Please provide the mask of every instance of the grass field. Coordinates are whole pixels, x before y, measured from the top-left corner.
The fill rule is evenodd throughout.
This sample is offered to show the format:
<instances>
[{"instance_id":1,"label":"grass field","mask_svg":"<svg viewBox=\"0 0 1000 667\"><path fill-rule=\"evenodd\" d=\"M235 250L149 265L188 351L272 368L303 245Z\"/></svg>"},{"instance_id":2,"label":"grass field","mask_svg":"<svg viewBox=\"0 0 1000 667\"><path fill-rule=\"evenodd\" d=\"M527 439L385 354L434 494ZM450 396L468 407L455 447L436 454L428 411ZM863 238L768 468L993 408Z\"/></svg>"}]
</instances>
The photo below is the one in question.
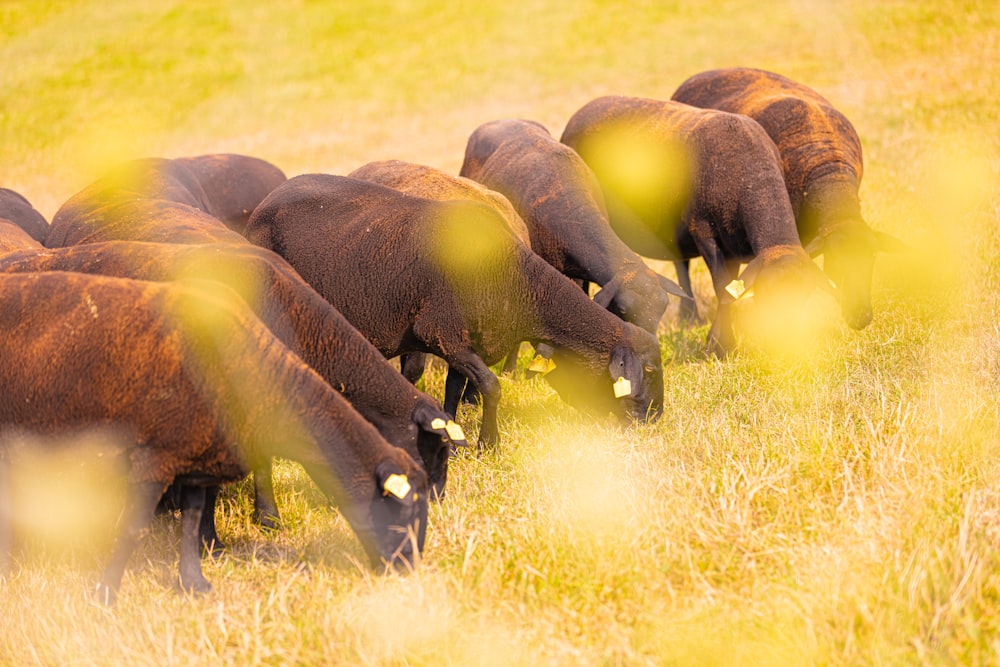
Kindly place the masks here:
<instances>
[{"instance_id":1,"label":"grass field","mask_svg":"<svg viewBox=\"0 0 1000 667\"><path fill-rule=\"evenodd\" d=\"M0 185L23 193L46 217L114 162L135 157L241 152L272 160L290 175L318 171L343 174L370 160L400 158L458 172L468 135L482 122L506 116L538 119L558 136L571 113L597 95L616 93L665 98L690 74L717 66L746 65L775 70L818 89L854 121L867 158L861 201L870 225L906 239L913 252L880 257L874 280L875 323L860 333L846 329L835 313L820 320L822 330L794 355L741 354L721 364L701 352L707 326L686 331L673 327L674 305L661 325L666 393L664 417L656 424L627 428L587 419L560 401L543 382L503 377L500 451L453 460L445 501L432 507L425 560L411 576L377 577L359 564L364 554L347 525L296 465L279 466L276 482L286 529L266 535L250 523L247 485L228 489L218 522L231 551L204 567L216 590L199 599L176 592L177 521L161 516L129 564L118 607L107 611L89 598L114 522L95 518L71 492L35 513L50 522L26 530L12 570L0 585L0 664L687 665L1000 665L1000 74L1000 7L993 0L814 0L614 3L597 0L454 3L408 1L225 3L128 0L43 2L3 0L0 11ZM699 263L694 276L702 311L713 308L707 273ZM76 488L72 464L47 474L63 492ZM443 371L438 366L425 378L428 392L443 396ZM470 407L459 418L474 437L479 415ZM68 523L95 527L81 536Z\"/></svg>"}]
</instances>

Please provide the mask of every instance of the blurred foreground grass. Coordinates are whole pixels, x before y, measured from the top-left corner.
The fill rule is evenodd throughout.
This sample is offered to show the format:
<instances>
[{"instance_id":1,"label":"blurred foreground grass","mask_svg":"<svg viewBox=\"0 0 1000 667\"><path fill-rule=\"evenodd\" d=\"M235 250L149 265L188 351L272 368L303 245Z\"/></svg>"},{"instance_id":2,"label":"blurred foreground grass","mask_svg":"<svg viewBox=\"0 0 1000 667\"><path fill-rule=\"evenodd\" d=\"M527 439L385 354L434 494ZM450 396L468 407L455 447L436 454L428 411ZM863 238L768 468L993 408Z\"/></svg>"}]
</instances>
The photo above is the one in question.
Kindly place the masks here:
<instances>
[{"instance_id":1,"label":"blurred foreground grass","mask_svg":"<svg viewBox=\"0 0 1000 667\"><path fill-rule=\"evenodd\" d=\"M628 428L582 418L540 383L504 377L500 451L454 460L445 501L433 508L424 562L414 576L377 578L358 565L362 554L346 524L295 465L280 466L276 482L286 530L264 535L249 522L248 485L231 488L218 519L231 552L204 567L216 590L200 600L175 594L176 521L162 516L129 565L119 606L109 613L86 598L105 551L91 541L59 546L28 535L2 588L0 664L859 664L995 664L1000 662L1000 402L1000 191L1000 131L995 100L1000 99L1000 8L988 1L707 3L387 3L111 2L0 2L0 184L26 195L46 216L114 161L233 150L270 159L291 175L312 171L345 173L370 160L399 158L457 171L469 132L498 116L536 118L557 135L572 112L597 94L618 93L667 98L686 76L714 66L747 65L775 70L818 88L854 121L867 152L862 206L871 225L908 240L912 253L879 258L874 281L875 322L863 332L848 331L834 314L798 356L784 359L748 352L722 364L701 355L706 329L676 330L670 310L662 325L666 394L664 417L655 425ZM713 308L707 275L699 262L694 276L702 313ZM430 393L443 395L443 372L436 366L425 380ZM479 416L469 408L460 417L472 437Z\"/></svg>"}]
</instances>

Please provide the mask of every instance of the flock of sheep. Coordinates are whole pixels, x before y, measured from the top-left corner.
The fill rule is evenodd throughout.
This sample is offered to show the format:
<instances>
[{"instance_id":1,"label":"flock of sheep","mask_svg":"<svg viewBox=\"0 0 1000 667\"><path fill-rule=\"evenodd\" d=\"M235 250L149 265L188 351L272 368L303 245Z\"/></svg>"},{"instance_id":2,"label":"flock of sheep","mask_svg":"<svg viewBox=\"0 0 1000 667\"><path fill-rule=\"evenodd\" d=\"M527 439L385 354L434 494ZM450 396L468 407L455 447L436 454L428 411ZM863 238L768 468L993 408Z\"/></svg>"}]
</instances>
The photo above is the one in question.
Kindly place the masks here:
<instances>
[{"instance_id":1,"label":"flock of sheep","mask_svg":"<svg viewBox=\"0 0 1000 667\"><path fill-rule=\"evenodd\" d=\"M478 127L470 137L459 176L401 161L372 162L345 176L314 174L291 177L263 160L233 154L130 161L70 198L48 222L18 193L0 189L0 335L8 361L0 371L0 472L17 461L22 433L59 434L101 426L123 434L115 454L127 464L127 498L116 542L97 589L102 601L114 600L129 556L159 506L181 510L180 584L186 591L208 591L200 563L202 549L223 549L213 521L218 486L253 473L256 521L276 527L279 517L270 482L274 456L296 460L345 515L375 567L412 568L425 541L428 502L444 495L448 460L454 447L468 445L454 415L463 397L483 405L478 447L497 445L500 386L490 367L506 358L509 369L525 340L537 351L527 371L541 375L565 401L593 414L654 421L663 412L663 369L656 331L671 294L680 298L682 318L698 319L688 274L688 260L700 256L708 266L719 303L707 343L721 357L737 345L730 308L740 299L800 301L817 287L837 295L848 325L860 329L871 321L870 282L874 255L899 243L865 225L857 196L862 173L861 144L849 121L813 90L770 72L740 68L702 72L683 83L670 101L622 97L598 97L571 116L559 141L532 120L497 120ZM448 363L444 404L414 387L429 353ZM0 476L0 568L10 548L11 508ZM649 269L641 256L675 262L679 285ZM822 271L810 258L824 254Z\"/></svg>"}]
</instances>

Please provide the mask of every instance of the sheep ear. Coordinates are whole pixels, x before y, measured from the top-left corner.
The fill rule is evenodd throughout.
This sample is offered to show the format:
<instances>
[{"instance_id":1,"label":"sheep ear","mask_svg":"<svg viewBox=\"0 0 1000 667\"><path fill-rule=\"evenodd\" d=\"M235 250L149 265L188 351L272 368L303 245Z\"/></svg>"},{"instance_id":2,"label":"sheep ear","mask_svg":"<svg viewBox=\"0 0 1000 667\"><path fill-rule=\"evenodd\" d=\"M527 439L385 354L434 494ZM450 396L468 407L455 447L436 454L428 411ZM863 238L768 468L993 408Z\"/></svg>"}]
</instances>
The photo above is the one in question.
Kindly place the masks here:
<instances>
[{"instance_id":1,"label":"sheep ear","mask_svg":"<svg viewBox=\"0 0 1000 667\"><path fill-rule=\"evenodd\" d=\"M393 461L386 459L376 467L375 475L383 496L390 497L406 505L412 505L417 499L416 493L414 492L406 475Z\"/></svg>"},{"instance_id":2,"label":"sheep ear","mask_svg":"<svg viewBox=\"0 0 1000 667\"><path fill-rule=\"evenodd\" d=\"M632 387L640 384L642 380L642 366L636 355L623 346L617 346L612 350L608 369L610 376L613 381L612 389L616 398L621 398L632 394Z\"/></svg>"},{"instance_id":3,"label":"sheep ear","mask_svg":"<svg viewBox=\"0 0 1000 667\"><path fill-rule=\"evenodd\" d=\"M899 238L886 233L873 230L876 238L878 250L882 252L895 253L901 253L908 252L912 249L908 244Z\"/></svg>"},{"instance_id":4,"label":"sheep ear","mask_svg":"<svg viewBox=\"0 0 1000 667\"><path fill-rule=\"evenodd\" d=\"M420 402L415 409L411 418L422 430L433 433L449 441L456 446L469 446L464 433L459 425L455 422L442 410Z\"/></svg>"},{"instance_id":5,"label":"sheep ear","mask_svg":"<svg viewBox=\"0 0 1000 667\"><path fill-rule=\"evenodd\" d=\"M824 253L825 238L819 235L818 235L810 241L805 248L805 251L812 259Z\"/></svg>"},{"instance_id":6,"label":"sheep ear","mask_svg":"<svg viewBox=\"0 0 1000 667\"><path fill-rule=\"evenodd\" d=\"M814 264L815 270L813 275L816 286L832 295L835 298L839 300L840 296L838 292L837 287L833 282L823 271L818 265Z\"/></svg>"},{"instance_id":7,"label":"sheep ear","mask_svg":"<svg viewBox=\"0 0 1000 667\"><path fill-rule=\"evenodd\" d=\"M449 441L457 447L467 447L468 443L461 427L440 409L431 407L425 403L419 403L415 409L411 418L422 430L435 434Z\"/></svg>"},{"instance_id":8,"label":"sheep ear","mask_svg":"<svg viewBox=\"0 0 1000 667\"><path fill-rule=\"evenodd\" d=\"M603 286L593 297L593 301L603 308L607 309L617 293L620 283L619 279L616 277Z\"/></svg>"},{"instance_id":9,"label":"sheep ear","mask_svg":"<svg viewBox=\"0 0 1000 667\"><path fill-rule=\"evenodd\" d=\"M657 274L660 284L662 289L668 293L693 302L693 296L688 294L680 285L669 279L661 275Z\"/></svg>"},{"instance_id":10,"label":"sheep ear","mask_svg":"<svg viewBox=\"0 0 1000 667\"><path fill-rule=\"evenodd\" d=\"M747 265L743 272L739 276L739 280L743 282L743 287L747 290L751 289L757 276L764 265L764 260L762 256L756 256Z\"/></svg>"}]
</instances>

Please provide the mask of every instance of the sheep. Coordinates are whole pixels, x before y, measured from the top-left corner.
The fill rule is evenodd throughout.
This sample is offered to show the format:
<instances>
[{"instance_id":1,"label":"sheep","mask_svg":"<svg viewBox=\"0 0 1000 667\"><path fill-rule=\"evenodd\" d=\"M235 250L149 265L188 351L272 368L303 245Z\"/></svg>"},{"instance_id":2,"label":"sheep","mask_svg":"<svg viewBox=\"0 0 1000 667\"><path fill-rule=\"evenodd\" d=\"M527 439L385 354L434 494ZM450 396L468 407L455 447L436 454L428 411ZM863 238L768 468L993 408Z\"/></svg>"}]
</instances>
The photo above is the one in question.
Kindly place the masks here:
<instances>
[{"instance_id":1,"label":"sheep","mask_svg":"<svg viewBox=\"0 0 1000 667\"><path fill-rule=\"evenodd\" d=\"M784 183L778 150L759 124L746 116L696 108L678 102L606 95L587 103L570 118L560 140L578 152L595 172L607 197L611 226L639 254L677 262L701 255L710 270L719 306L707 339L709 349L722 358L737 346L730 315L734 300L756 283L755 293L763 300L795 286L795 301L803 300L814 286L830 289L829 283L801 246ZM743 273L736 276L740 263L749 263Z\"/></svg>"},{"instance_id":2,"label":"sheep","mask_svg":"<svg viewBox=\"0 0 1000 667\"><path fill-rule=\"evenodd\" d=\"M229 228L237 232L242 232L251 212L269 192L287 178L280 168L264 160L254 157L236 154L207 154L189 157L175 158L175 162L187 168L196 178L206 194L207 212L219 219Z\"/></svg>"},{"instance_id":3,"label":"sheep","mask_svg":"<svg viewBox=\"0 0 1000 667\"><path fill-rule=\"evenodd\" d=\"M472 180L458 176L453 176L433 167L397 160L387 160L367 163L348 174L349 177L377 183L411 195L442 201L461 199L480 201L493 207L503 216L514 233L525 245L530 246L530 236L527 226L505 196L491 190ZM414 384L421 376L425 366L425 355L421 353L413 353L400 356L401 372ZM503 371L512 372L516 366L518 345L507 356ZM465 389L464 399L471 404L479 401L470 384ZM538 352L547 360L551 355L551 350L544 348ZM456 377L451 386L457 387L459 382Z\"/></svg>"},{"instance_id":4,"label":"sheep","mask_svg":"<svg viewBox=\"0 0 1000 667\"><path fill-rule=\"evenodd\" d=\"M521 340L552 345L556 368L545 377L569 402L639 420L656 420L663 409L663 376L658 341L654 335L618 319L592 302L581 290L521 243L493 207L467 200L437 201L412 196L372 183L342 176L309 174L293 177L278 187L254 210L246 229L248 239L281 255L371 341L386 358L414 351L434 353L467 378L483 396L483 414L478 443L481 448L498 442L497 407L501 387L489 367ZM446 401L445 411L454 416L457 406Z\"/></svg>"},{"instance_id":5,"label":"sheep","mask_svg":"<svg viewBox=\"0 0 1000 667\"><path fill-rule=\"evenodd\" d=\"M678 285L653 271L611 229L600 187L593 173L576 152L554 139L544 126L534 121L508 119L492 121L479 126L469 138L460 174L482 183L506 196L529 225L532 249L565 275L582 283L585 289L591 282L603 287L593 299L618 316L655 334L660 320L668 304L668 293L689 298Z\"/></svg>"},{"instance_id":6,"label":"sheep","mask_svg":"<svg viewBox=\"0 0 1000 667\"><path fill-rule=\"evenodd\" d=\"M191 278L217 281L233 289L275 336L351 402L352 406L377 427L384 438L424 463L435 495L443 496L446 479L449 438L458 446L465 445L464 438L450 438L446 415L436 400L410 385L340 313L302 280L287 262L273 252L245 242L239 245L217 244L193 245L113 241L64 248L19 252L0 258L0 273L68 271L153 281L170 281ZM258 507L256 517L267 526L275 510L272 506Z\"/></svg>"},{"instance_id":7,"label":"sheep","mask_svg":"<svg viewBox=\"0 0 1000 667\"><path fill-rule=\"evenodd\" d=\"M36 210L24 196L11 189L0 188L0 220L6 220L22 230L29 237L39 244L43 243L48 231L49 223L41 213ZM11 231L11 236L21 236Z\"/></svg>"},{"instance_id":8,"label":"sheep","mask_svg":"<svg viewBox=\"0 0 1000 667\"><path fill-rule=\"evenodd\" d=\"M509 201L507 197L481 184L473 179L452 175L429 166L398 160L385 160L367 163L349 173L348 177L380 184L411 195L442 201L457 199L469 199L490 205L502 215L513 232L529 248L531 244L530 232L525 222Z\"/></svg>"},{"instance_id":9,"label":"sheep","mask_svg":"<svg viewBox=\"0 0 1000 667\"><path fill-rule=\"evenodd\" d=\"M116 543L98 584L98 598L110 603L118 593L125 565L163 492L175 481L183 487L179 576L183 590L202 592L211 589L201 572L197 540L205 485L236 481L275 455L300 462L319 488L338 504L375 567L412 567L425 540L428 481L425 473L409 455L386 442L344 399L268 331L231 290L213 282L157 283L62 272L0 275L0 333L13 358L0 368L0 425L51 436L95 425L113 426L130 436L124 448L128 463L126 505Z\"/></svg>"},{"instance_id":10,"label":"sheep","mask_svg":"<svg viewBox=\"0 0 1000 667\"><path fill-rule=\"evenodd\" d=\"M42 248L41 244L30 235L19 225L7 219L0 218L0 256L13 252L25 249L33 249Z\"/></svg>"},{"instance_id":11,"label":"sheep","mask_svg":"<svg viewBox=\"0 0 1000 667\"><path fill-rule=\"evenodd\" d=\"M414 389L342 316L323 299L278 255L254 246L211 215L179 202L125 195L121 192L156 195L167 189L159 185L147 194L139 187L144 183L174 183L172 175L178 171L175 162L152 159L132 162L118 171L118 179L102 179L69 200L54 217L49 240L83 244L121 240L176 244L213 244L211 248L186 250L118 244L101 251L83 251L61 258L27 260L27 270L42 260L76 270L166 281L182 271L223 282L239 291L279 337L336 388L340 389L389 441L423 460L437 497L443 497L450 444L465 446L464 435L433 398ZM275 527L279 519L270 486L270 469L254 474L256 518L264 526ZM205 544L222 546L214 530L214 513L206 512ZM141 181L124 189L119 184L130 179ZM86 209L82 202L89 202L98 208ZM175 188L171 197L183 192Z\"/></svg>"},{"instance_id":12,"label":"sheep","mask_svg":"<svg viewBox=\"0 0 1000 667\"><path fill-rule=\"evenodd\" d=\"M857 132L849 120L813 89L777 74L753 68L728 68L702 72L689 78L674 92L672 99L691 105L747 115L759 123L777 146L782 160L786 187L795 217L801 242L811 256L824 255L824 271L838 287L843 317L851 328L862 329L872 321L871 283L875 252L900 250L902 243L890 235L872 230L862 218L859 191L863 171L862 148Z\"/></svg>"},{"instance_id":13,"label":"sheep","mask_svg":"<svg viewBox=\"0 0 1000 667\"><path fill-rule=\"evenodd\" d=\"M226 227L220 220L201 210L186 204L170 200L151 198L122 198L117 197L90 210L76 204L72 198L58 210L53 219L45 243L45 247L56 248L112 240L126 240L184 244L217 243L241 244L246 242L242 235Z\"/></svg>"}]
</instances>

